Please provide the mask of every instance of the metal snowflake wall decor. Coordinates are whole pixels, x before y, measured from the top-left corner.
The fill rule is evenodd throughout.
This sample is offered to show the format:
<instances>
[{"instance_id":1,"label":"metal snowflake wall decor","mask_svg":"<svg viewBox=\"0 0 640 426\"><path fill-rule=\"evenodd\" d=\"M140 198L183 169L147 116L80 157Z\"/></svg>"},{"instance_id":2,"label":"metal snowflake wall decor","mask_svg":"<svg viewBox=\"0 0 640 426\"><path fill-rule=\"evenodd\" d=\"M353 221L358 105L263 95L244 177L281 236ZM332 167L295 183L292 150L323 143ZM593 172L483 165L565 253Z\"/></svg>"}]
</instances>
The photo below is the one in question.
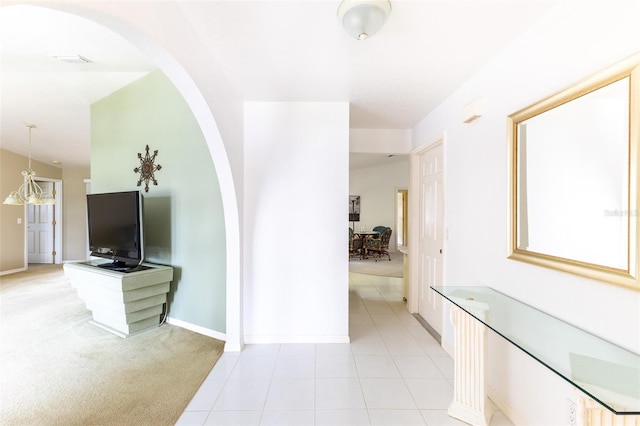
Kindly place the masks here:
<instances>
[{"instance_id":1,"label":"metal snowflake wall decor","mask_svg":"<svg viewBox=\"0 0 640 426\"><path fill-rule=\"evenodd\" d=\"M156 166L154 163L155 159L158 154L158 150L154 150L153 156L149 156L149 147L150 146L146 145L146 153L144 158L141 153L137 154L140 161L140 167L133 168L135 173L140 173L140 177L136 185L140 187L143 180L145 183L145 192L148 192L149 188L149 181L153 181L153 185L157 185L158 183L154 175L155 171L161 170L162 166L158 164Z\"/></svg>"}]
</instances>

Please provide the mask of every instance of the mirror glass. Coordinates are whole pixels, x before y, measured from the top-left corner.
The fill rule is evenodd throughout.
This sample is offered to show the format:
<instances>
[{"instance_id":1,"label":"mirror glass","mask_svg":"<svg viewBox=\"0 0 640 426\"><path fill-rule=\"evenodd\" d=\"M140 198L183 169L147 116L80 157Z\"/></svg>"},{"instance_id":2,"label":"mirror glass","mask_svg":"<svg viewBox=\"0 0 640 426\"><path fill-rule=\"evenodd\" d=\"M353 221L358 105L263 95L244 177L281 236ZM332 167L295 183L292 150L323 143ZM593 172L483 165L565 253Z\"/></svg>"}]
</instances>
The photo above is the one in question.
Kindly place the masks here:
<instances>
[{"instance_id":1,"label":"mirror glass","mask_svg":"<svg viewBox=\"0 0 640 426\"><path fill-rule=\"evenodd\" d=\"M509 116L511 171L511 258L558 269L621 285L640 289L637 273L637 194L638 112L634 112L635 73L636 62L604 72Z\"/></svg>"},{"instance_id":2,"label":"mirror glass","mask_svg":"<svg viewBox=\"0 0 640 426\"><path fill-rule=\"evenodd\" d=\"M518 248L620 269L628 269L628 213L629 112L628 95L629 77L518 124L518 163L520 172Z\"/></svg>"}]
</instances>

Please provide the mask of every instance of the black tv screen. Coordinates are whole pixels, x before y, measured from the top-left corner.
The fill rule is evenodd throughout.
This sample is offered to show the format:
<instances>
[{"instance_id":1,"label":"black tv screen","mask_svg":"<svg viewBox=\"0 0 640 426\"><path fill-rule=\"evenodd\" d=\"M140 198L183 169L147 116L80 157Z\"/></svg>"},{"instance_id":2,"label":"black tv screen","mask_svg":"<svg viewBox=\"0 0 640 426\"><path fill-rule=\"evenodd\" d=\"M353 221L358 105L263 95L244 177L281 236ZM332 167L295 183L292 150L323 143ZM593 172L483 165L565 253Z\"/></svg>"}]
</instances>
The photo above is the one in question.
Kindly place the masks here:
<instances>
[{"instance_id":1,"label":"black tv screen","mask_svg":"<svg viewBox=\"0 0 640 426\"><path fill-rule=\"evenodd\" d=\"M139 191L87 194L88 233L91 255L94 256L113 260L112 264L104 264L98 266L118 270L125 270L137 267L144 260L143 235L143 197Z\"/></svg>"}]
</instances>

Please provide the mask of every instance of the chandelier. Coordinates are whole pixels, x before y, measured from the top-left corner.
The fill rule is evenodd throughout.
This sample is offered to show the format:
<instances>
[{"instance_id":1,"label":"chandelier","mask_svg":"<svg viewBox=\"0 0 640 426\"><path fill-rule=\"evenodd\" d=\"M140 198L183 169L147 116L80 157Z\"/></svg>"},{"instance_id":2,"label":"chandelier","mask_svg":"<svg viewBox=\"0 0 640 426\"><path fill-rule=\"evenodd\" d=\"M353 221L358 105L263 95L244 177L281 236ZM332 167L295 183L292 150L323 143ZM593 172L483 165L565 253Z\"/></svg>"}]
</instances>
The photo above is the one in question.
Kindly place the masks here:
<instances>
[{"instance_id":1,"label":"chandelier","mask_svg":"<svg viewBox=\"0 0 640 426\"><path fill-rule=\"evenodd\" d=\"M14 191L9 194L3 202L3 204L12 205L24 205L24 203L35 205L51 205L56 203L51 193L43 193L43 190L34 179L36 174L31 167L31 133L33 128L37 128L35 124L27 124L29 131L28 171L21 171L24 181L17 191Z\"/></svg>"}]
</instances>

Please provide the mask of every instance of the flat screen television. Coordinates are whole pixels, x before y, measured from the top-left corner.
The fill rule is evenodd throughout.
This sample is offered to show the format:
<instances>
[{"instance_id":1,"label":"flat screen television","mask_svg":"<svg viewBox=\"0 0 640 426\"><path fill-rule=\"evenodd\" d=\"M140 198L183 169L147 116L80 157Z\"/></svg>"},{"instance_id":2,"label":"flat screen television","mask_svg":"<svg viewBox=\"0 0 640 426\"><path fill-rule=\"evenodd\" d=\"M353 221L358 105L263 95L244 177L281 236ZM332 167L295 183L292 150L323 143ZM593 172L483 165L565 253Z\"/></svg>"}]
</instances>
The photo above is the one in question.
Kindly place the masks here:
<instances>
[{"instance_id":1,"label":"flat screen television","mask_svg":"<svg viewBox=\"0 0 640 426\"><path fill-rule=\"evenodd\" d=\"M100 264L99 267L119 271L126 272L135 268L144 260L143 228L143 197L139 191L87 194L88 233L90 250L92 256L109 259L114 262Z\"/></svg>"}]
</instances>

